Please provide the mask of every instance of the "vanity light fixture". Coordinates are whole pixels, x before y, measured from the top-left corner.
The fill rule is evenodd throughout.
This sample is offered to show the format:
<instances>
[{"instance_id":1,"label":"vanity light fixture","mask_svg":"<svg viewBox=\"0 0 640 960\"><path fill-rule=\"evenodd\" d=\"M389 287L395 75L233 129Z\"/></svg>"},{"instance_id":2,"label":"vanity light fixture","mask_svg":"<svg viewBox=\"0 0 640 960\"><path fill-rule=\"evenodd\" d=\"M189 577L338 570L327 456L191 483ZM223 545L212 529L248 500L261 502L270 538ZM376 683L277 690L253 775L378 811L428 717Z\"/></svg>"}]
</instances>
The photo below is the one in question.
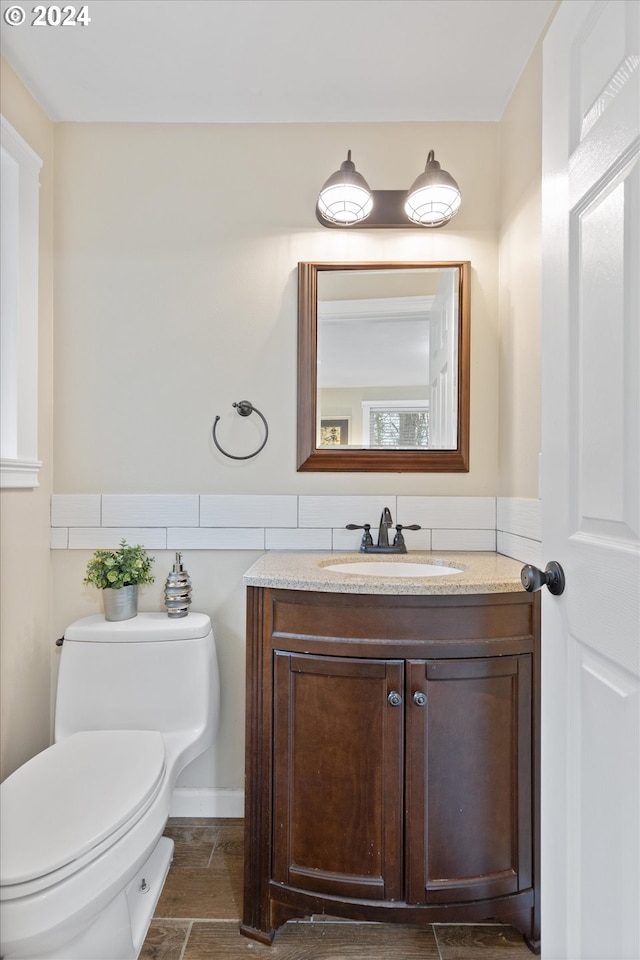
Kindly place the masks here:
<instances>
[{"instance_id":1,"label":"vanity light fixture","mask_svg":"<svg viewBox=\"0 0 640 960\"><path fill-rule=\"evenodd\" d=\"M417 178L410 189L405 204L405 211L410 220L421 225L435 227L444 225L458 212L461 202L461 195L458 185L448 172L442 170L439 163L435 160L434 151L430 149L424 173Z\"/></svg>"},{"instance_id":2,"label":"vanity light fixture","mask_svg":"<svg viewBox=\"0 0 640 960\"><path fill-rule=\"evenodd\" d=\"M435 159L434 150L429 151L424 172L415 181L409 191L399 190L371 190L363 177L356 171L349 149L347 158L321 189L316 208L317 219L323 226L331 228L392 228L439 227L445 225L459 210L461 203L461 192L455 180Z\"/></svg>"},{"instance_id":3,"label":"vanity light fixture","mask_svg":"<svg viewBox=\"0 0 640 960\"><path fill-rule=\"evenodd\" d=\"M332 174L322 187L318 200L318 209L322 217L333 224L340 226L347 226L366 219L372 211L373 201L370 189L364 178L356 170L355 165L351 160L351 149L347 155L347 160L343 161L339 170Z\"/></svg>"}]
</instances>

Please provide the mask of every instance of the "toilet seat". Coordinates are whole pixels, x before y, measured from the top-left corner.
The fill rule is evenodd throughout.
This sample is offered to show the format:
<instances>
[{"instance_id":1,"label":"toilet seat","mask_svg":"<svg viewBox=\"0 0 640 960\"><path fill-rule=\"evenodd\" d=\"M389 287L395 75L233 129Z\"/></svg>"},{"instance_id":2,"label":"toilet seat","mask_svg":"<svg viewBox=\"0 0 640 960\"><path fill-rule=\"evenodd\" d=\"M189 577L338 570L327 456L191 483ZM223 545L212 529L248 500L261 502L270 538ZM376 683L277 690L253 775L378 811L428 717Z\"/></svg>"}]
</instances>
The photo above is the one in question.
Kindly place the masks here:
<instances>
[{"instance_id":1,"label":"toilet seat","mask_svg":"<svg viewBox=\"0 0 640 960\"><path fill-rule=\"evenodd\" d=\"M85 865L111 846L141 818L160 790L165 770L165 749L163 737L158 731L114 730L79 732L45 750L16 771L3 784L0 854L0 899L10 899L44 889Z\"/></svg>"}]
</instances>

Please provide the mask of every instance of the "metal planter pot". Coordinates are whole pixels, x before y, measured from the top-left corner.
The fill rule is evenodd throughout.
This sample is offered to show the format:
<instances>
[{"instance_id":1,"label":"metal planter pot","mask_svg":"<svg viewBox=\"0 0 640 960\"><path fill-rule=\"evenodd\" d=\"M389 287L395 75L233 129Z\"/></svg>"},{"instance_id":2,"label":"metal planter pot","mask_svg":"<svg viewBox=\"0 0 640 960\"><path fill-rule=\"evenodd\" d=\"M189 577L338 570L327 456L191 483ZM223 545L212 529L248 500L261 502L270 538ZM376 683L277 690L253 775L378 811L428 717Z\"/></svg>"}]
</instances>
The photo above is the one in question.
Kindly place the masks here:
<instances>
[{"instance_id":1,"label":"metal planter pot","mask_svg":"<svg viewBox=\"0 0 640 960\"><path fill-rule=\"evenodd\" d=\"M137 614L138 585L129 585L118 589L108 588L103 589L103 593L105 617L106 621L122 621L134 618Z\"/></svg>"}]
</instances>

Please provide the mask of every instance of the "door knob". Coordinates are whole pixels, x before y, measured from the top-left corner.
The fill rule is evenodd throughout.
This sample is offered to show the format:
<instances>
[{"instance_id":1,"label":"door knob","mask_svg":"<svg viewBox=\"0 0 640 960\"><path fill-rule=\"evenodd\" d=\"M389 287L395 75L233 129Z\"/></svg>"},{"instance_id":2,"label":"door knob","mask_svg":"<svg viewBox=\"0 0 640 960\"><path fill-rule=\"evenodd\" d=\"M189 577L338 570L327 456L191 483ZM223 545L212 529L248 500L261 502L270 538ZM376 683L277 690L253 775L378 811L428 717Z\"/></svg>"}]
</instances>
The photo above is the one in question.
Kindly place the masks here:
<instances>
[{"instance_id":1,"label":"door knob","mask_svg":"<svg viewBox=\"0 0 640 960\"><path fill-rule=\"evenodd\" d=\"M563 569L559 563L555 561L550 561L547 565L544 571L542 571L534 565L526 564L521 571L521 581L524 589L530 592L538 592L545 584L553 595L561 595L565 588L565 575Z\"/></svg>"},{"instance_id":2,"label":"door knob","mask_svg":"<svg viewBox=\"0 0 640 960\"><path fill-rule=\"evenodd\" d=\"M413 700L416 706L423 707L427 704L427 697L425 693L421 691L416 691L413 695Z\"/></svg>"},{"instance_id":3,"label":"door knob","mask_svg":"<svg viewBox=\"0 0 640 960\"><path fill-rule=\"evenodd\" d=\"M402 703L402 698L401 694L396 691L391 691L388 696L388 701L391 706L396 707L400 706Z\"/></svg>"}]
</instances>

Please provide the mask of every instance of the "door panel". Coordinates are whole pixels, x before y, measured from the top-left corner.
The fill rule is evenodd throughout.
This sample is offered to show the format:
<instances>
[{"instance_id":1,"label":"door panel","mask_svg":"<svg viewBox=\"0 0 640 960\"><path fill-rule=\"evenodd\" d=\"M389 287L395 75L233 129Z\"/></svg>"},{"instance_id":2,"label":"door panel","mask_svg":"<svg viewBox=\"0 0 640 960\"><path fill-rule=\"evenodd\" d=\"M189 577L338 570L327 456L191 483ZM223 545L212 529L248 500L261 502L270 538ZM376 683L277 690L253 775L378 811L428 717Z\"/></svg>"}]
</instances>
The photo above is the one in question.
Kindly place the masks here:
<instances>
[{"instance_id":1,"label":"door panel","mask_svg":"<svg viewBox=\"0 0 640 960\"><path fill-rule=\"evenodd\" d=\"M274 880L308 891L369 899L400 899L402 895L402 855L403 705L391 706L387 697L393 690L403 696L405 670L401 661L391 661L307 656L276 652L274 658L275 713L274 720Z\"/></svg>"},{"instance_id":2,"label":"door panel","mask_svg":"<svg viewBox=\"0 0 640 960\"><path fill-rule=\"evenodd\" d=\"M631 268L629 244L634 238L625 234L631 224L630 207L640 203L639 178L640 167L637 155L619 171L614 167L588 191L573 216L576 241L572 249L577 298L571 324L571 351L576 367L576 387L571 396L572 433L575 438L571 499L574 507L573 534L582 534L585 539L615 538L631 544L637 543L640 529L638 459L638 382L634 374L634 354L638 349L638 313L631 311L632 303L625 304L626 274Z\"/></svg>"},{"instance_id":3,"label":"door panel","mask_svg":"<svg viewBox=\"0 0 640 960\"><path fill-rule=\"evenodd\" d=\"M413 806L407 819L417 825L408 839L411 869L408 898L411 902L444 903L479 900L527 889L532 884L532 718L532 688L531 659L530 655L475 660L411 662L408 669L408 800ZM416 707L412 699L415 690L427 692L426 707Z\"/></svg>"},{"instance_id":4,"label":"door panel","mask_svg":"<svg viewBox=\"0 0 640 960\"><path fill-rule=\"evenodd\" d=\"M542 952L545 960L614 957L618 960L636 960L640 953L640 871L639 867L640 749L640 367L639 229L640 55L639 4L630 0L573 0L562 3L544 41L543 118L542 535L542 561L557 560L565 570L567 586L563 596L543 595L542 692Z\"/></svg>"},{"instance_id":5,"label":"door panel","mask_svg":"<svg viewBox=\"0 0 640 960\"><path fill-rule=\"evenodd\" d=\"M612 918L619 912L626 917L632 917L638 906L633 885L628 884L627 879L637 868L638 849L628 832L628 824L638 820L637 791L631 790L618 793L617 786L628 777L628 743L619 739L620 731L640 730L640 717L637 679L591 648L570 637L570 673L576 688L572 696L578 735L574 738L568 764L569 808L580 811L580 820L570 829L571 855L583 917L584 956L634 956L630 951L632 944L618 940L619 948L612 951L611 942L617 942L619 931L609 932L608 939L601 929L601 916ZM612 851L616 853L617 872L613 876L609 864ZM603 869L607 871L607 883L594 883L593 878L602 876Z\"/></svg>"}]
</instances>

